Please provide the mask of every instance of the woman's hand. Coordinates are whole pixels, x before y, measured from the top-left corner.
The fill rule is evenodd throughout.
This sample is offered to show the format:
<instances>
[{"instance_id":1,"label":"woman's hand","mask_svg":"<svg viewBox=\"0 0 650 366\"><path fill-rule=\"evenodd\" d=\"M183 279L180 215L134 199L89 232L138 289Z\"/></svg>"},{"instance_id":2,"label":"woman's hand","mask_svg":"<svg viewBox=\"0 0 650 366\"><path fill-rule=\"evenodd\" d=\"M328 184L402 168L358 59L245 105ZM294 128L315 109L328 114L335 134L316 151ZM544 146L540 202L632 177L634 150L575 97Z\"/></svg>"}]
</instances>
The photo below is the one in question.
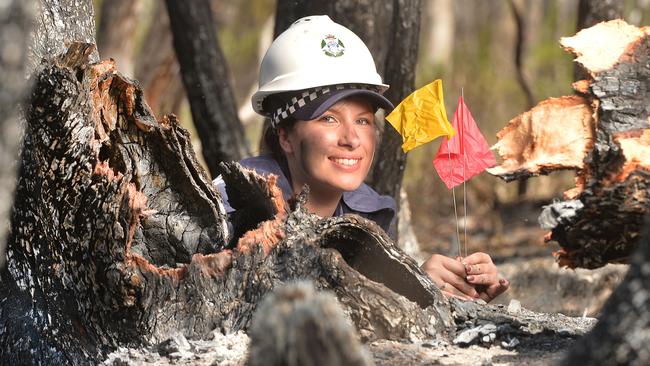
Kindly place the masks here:
<instances>
[{"instance_id":1,"label":"woman's hand","mask_svg":"<svg viewBox=\"0 0 650 366\"><path fill-rule=\"evenodd\" d=\"M480 295L473 285L466 281L466 271L465 266L461 261L437 254L433 254L427 261L422 264L421 269L429 275L435 284L439 286L440 290L447 296L452 296L464 300L468 300L480 298Z\"/></svg>"},{"instance_id":2,"label":"woman's hand","mask_svg":"<svg viewBox=\"0 0 650 366\"><path fill-rule=\"evenodd\" d=\"M478 292L480 298L487 302L489 302L508 289L509 283L505 278L498 278L497 268L493 263L489 255L481 252L476 252L461 260L465 267L466 277L467 282L473 285Z\"/></svg>"},{"instance_id":3,"label":"woman's hand","mask_svg":"<svg viewBox=\"0 0 650 366\"><path fill-rule=\"evenodd\" d=\"M488 254L477 252L463 259L461 257L454 259L437 254L432 255L421 267L440 288L444 295L459 298L463 300L468 300L480 298L487 302L489 302L508 289L509 283L507 280L498 278L496 267Z\"/></svg>"}]
</instances>

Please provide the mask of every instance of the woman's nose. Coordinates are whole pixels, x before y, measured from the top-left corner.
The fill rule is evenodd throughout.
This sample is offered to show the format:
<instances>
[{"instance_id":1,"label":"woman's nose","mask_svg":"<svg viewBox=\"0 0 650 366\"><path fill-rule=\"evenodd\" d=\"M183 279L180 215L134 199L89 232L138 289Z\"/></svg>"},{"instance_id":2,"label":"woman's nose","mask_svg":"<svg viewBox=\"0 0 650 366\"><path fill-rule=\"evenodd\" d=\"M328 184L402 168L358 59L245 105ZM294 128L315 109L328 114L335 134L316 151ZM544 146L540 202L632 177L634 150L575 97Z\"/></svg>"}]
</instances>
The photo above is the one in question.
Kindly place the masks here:
<instances>
[{"instance_id":1,"label":"woman's nose","mask_svg":"<svg viewBox=\"0 0 650 366\"><path fill-rule=\"evenodd\" d=\"M341 124L341 135L339 139L339 145L348 147L352 149L355 149L360 146L360 142L361 143L359 134L357 130L358 126L354 121L346 121Z\"/></svg>"}]
</instances>

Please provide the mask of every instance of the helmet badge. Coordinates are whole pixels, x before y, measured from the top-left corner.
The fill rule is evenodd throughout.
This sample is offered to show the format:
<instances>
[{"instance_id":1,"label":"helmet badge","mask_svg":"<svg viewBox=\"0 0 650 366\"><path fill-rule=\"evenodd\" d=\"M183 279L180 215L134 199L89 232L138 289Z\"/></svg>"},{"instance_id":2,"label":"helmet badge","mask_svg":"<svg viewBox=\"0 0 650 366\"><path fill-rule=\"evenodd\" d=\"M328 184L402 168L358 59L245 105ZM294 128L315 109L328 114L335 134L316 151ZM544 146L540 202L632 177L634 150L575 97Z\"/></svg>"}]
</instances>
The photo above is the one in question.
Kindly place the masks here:
<instances>
[{"instance_id":1,"label":"helmet badge","mask_svg":"<svg viewBox=\"0 0 650 366\"><path fill-rule=\"evenodd\" d=\"M344 55L345 47L342 41L333 35L329 34L322 39L321 44L321 48L326 55L332 57L338 57Z\"/></svg>"}]
</instances>

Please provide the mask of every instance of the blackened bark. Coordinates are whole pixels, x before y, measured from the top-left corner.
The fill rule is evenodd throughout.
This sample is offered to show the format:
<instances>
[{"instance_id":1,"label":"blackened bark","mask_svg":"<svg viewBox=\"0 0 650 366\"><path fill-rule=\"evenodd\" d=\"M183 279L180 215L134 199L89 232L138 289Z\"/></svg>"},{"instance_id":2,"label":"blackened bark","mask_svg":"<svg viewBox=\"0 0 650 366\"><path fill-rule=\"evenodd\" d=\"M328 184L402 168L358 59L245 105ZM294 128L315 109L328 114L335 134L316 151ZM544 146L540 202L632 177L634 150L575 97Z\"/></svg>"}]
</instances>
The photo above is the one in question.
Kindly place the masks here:
<instances>
[{"instance_id":1,"label":"blackened bark","mask_svg":"<svg viewBox=\"0 0 650 366\"><path fill-rule=\"evenodd\" d=\"M562 248L556 255L561 266L595 268L614 262L626 262L634 250L642 227L643 217L648 213L650 169L646 152L650 143L650 93L650 70L647 66L650 59L650 37L642 30L617 19L580 31L576 36L562 39L560 44L579 57L575 60L584 67L588 74L588 79L575 83L574 88L582 95L550 99L542 102L530 111L514 119L498 136L497 149L504 159L500 166L488 170L507 180L541 174L560 169L577 169L576 187L564 193L566 201L559 201L545 207L540 218L541 226L552 231L546 239L557 241ZM613 44L602 44L602 39L607 39ZM617 48L620 52L608 51Z\"/></svg>"},{"instance_id":2,"label":"blackened bark","mask_svg":"<svg viewBox=\"0 0 650 366\"><path fill-rule=\"evenodd\" d=\"M400 0L393 3L394 8L391 23L380 26L388 30L389 38L385 42L384 57L377 62L384 64L383 70L384 80L391 87L384 95L396 105L413 92L415 85L415 75L419 45L420 21L422 9L421 0ZM406 165L406 155L402 149L403 139L393 128L386 126L381 143L375 155L375 163L370 176L370 183L377 192L393 197L398 205L400 201L400 189Z\"/></svg>"},{"instance_id":3,"label":"blackened bark","mask_svg":"<svg viewBox=\"0 0 650 366\"><path fill-rule=\"evenodd\" d=\"M646 346L650 343L650 283L648 279L650 275L650 220L645 220L644 233L640 240L638 249L633 255L629 269L623 281L616 289L603 307L599 320L593 330L575 344L561 364L566 365L574 365L578 363L593 365L650 365L650 349Z\"/></svg>"},{"instance_id":4,"label":"blackened bark","mask_svg":"<svg viewBox=\"0 0 650 366\"><path fill-rule=\"evenodd\" d=\"M140 92L131 82L115 73L114 65L110 61L90 66L84 60L95 46L75 44L67 56L46 67L38 74L27 112L27 129L7 255L7 268L2 274L0 315L2 344L1 359L4 364L79 364L96 361L105 350L116 346L155 338L162 326L181 327L177 321L161 320L155 307L161 301L172 310L174 302L165 290L183 271L173 268L178 263L187 263L195 253L212 253L223 247L224 210L211 186L211 182L200 168L191 149L188 136L173 120L156 121L148 110ZM167 275L154 283L146 283L156 270ZM209 326L198 322L198 326L186 326L191 334ZM155 306L149 315L140 311ZM158 243L147 247L146 242Z\"/></svg>"},{"instance_id":5,"label":"blackened bark","mask_svg":"<svg viewBox=\"0 0 650 366\"><path fill-rule=\"evenodd\" d=\"M643 137L650 127L650 94L638 90L650 90L650 70L647 66L650 61L650 38L647 34L631 44L631 57L625 56L609 70L604 70L595 74L589 90L598 101L598 120L593 148L586 158L585 188L577 198L585 205L573 217L553 227L551 239L557 241L564 251L559 258L572 266L595 268L602 266L609 262L625 262L636 247L637 238L641 231L644 215L648 212L650 172L644 163L634 166L633 159L625 157L635 151L624 151L623 140L627 137L634 139L639 137L641 146L647 147L648 141Z\"/></svg>"},{"instance_id":6,"label":"blackened bark","mask_svg":"<svg viewBox=\"0 0 650 366\"><path fill-rule=\"evenodd\" d=\"M623 18L624 5L625 5L623 0L580 0L578 7L578 18L576 30L577 31L596 25L598 23L605 21Z\"/></svg>"},{"instance_id":7,"label":"blackened bark","mask_svg":"<svg viewBox=\"0 0 650 366\"><path fill-rule=\"evenodd\" d=\"M142 0L111 0L109 1L103 1L101 7L97 41L98 50L102 59L112 58L117 62L120 69L125 75L133 76L134 68L134 49L135 33L136 27L139 23L139 16L142 5Z\"/></svg>"},{"instance_id":8,"label":"blackened bark","mask_svg":"<svg viewBox=\"0 0 650 366\"><path fill-rule=\"evenodd\" d=\"M173 37L173 43L180 66L183 81L190 104L194 123L200 137L204 159L211 174L216 177L219 163L225 161L237 161L250 154L243 127L237 115L237 105L229 81L230 75L226 61L221 51L217 37L217 32L208 0L184 1L166 0Z\"/></svg>"},{"instance_id":9,"label":"blackened bark","mask_svg":"<svg viewBox=\"0 0 650 366\"><path fill-rule=\"evenodd\" d=\"M4 267L5 257L5 248L8 226L10 209L13 202L13 197L16 184L16 174L18 150L23 128L19 108L28 85L25 79L25 68L27 57L27 48L29 37L34 22L36 1L14 0L5 5L4 11L0 13L0 57L0 192L4 198L0 203L0 268Z\"/></svg>"}]
</instances>

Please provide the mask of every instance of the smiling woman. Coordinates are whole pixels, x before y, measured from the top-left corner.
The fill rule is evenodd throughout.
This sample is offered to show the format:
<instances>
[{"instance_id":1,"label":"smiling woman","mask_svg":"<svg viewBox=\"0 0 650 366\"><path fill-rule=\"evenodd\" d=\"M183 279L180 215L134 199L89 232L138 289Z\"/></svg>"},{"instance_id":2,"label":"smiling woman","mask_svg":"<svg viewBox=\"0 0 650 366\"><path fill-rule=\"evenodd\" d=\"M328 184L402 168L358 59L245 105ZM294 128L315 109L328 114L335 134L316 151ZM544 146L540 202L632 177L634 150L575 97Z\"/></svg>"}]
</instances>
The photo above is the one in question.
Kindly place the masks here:
<instances>
[{"instance_id":1,"label":"smiling woman","mask_svg":"<svg viewBox=\"0 0 650 366\"><path fill-rule=\"evenodd\" d=\"M394 106L380 94L388 89L377 72L373 59L367 47L353 32L323 16L313 16L299 19L273 42L262 61L260 72L259 89L252 98L253 108L259 113L269 118L271 122L264 139L269 154L242 160L241 164L260 173L276 175L285 199L289 199L300 192L305 184L310 188L306 207L309 211L322 217L338 216L348 213L354 213L374 221L395 240L396 205L392 198L380 195L363 183L372 164L376 143L375 112L380 108L391 110ZM224 185L216 181L223 197L227 198Z\"/></svg>"},{"instance_id":2,"label":"smiling woman","mask_svg":"<svg viewBox=\"0 0 650 366\"><path fill-rule=\"evenodd\" d=\"M364 183L373 161L376 144L375 112L381 108L390 111L395 107L381 94L388 89L377 72L374 61L367 47L353 32L324 16L310 16L298 20L275 40L263 58L260 70L259 90L251 97L255 111L269 118L271 123L263 135L269 154L241 160L240 164L264 175L274 175L286 201L300 193L306 184L310 189L305 206L308 211L321 217L328 217L355 214L374 221L394 240L396 239L396 206L392 197L380 195ZM489 301L508 288L507 281L498 279L496 268L487 254L475 253L461 260L435 255L425 262L422 268L445 294L465 299L478 298ZM229 215L235 211L227 204L228 199L223 181L218 177L214 182L225 201Z\"/></svg>"}]
</instances>

